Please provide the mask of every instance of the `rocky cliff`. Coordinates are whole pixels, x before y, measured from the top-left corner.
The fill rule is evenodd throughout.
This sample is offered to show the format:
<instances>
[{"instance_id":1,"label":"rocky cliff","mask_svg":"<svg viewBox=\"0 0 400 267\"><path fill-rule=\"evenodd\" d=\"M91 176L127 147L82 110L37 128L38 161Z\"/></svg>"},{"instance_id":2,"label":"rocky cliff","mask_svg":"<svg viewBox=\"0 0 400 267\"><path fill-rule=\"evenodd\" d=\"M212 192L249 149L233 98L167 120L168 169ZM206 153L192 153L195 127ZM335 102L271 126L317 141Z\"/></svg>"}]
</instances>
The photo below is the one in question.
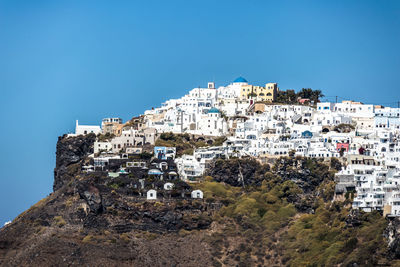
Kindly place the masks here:
<instances>
[{"instance_id":1,"label":"rocky cliff","mask_svg":"<svg viewBox=\"0 0 400 267\"><path fill-rule=\"evenodd\" d=\"M68 137L65 135L59 138L56 147L56 166L54 170L54 179L53 190L55 191L59 189L66 183L74 179L75 175L79 174L81 169L82 161L88 154L93 153L93 145L96 138L95 134L88 134L75 137Z\"/></svg>"},{"instance_id":2,"label":"rocky cliff","mask_svg":"<svg viewBox=\"0 0 400 267\"><path fill-rule=\"evenodd\" d=\"M57 144L57 156L55 172L54 192L17 217L13 222L0 230L0 266L234 266L387 266L399 264L400 220L396 219L385 219L379 212L365 213L350 209L351 198L341 202L332 202L334 188L333 175L335 171L325 162L313 159L283 157L271 164L262 164L250 159L216 160L203 182L189 185L175 180L176 191L160 194L157 200L148 201L142 196L147 189L159 186L156 181L147 181L143 190L138 189L138 178L133 175L113 178L102 172L81 173L81 165L88 160L86 156L92 152L95 136L60 138ZM194 189L201 189L204 193L204 199L196 200L190 198L187 193Z\"/></svg>"},{"instance_id":3,"label":"rocky cliff","mask_svg":"<svg viewBox=\"0 0 400 267\"><path fill-rule=\"evenodd\" d=\"M198 263L205 266L211 265L212 261L207 244L201 241L202 235L186 235L186 232L199 231L209 229L212 222L211 216L215 207L210 203L181 196L181 194L174 198L170 194L157 201L146 201L135 188L137 181L136 177L108 177L106 173L96 173L86 174L81 172L81 167L88 154L93 152L94 135L73 137L60 137L57 143L56 166L54 173L54 192L17 217L11 224L1 229L0 236L0 266L64 266L79 265L102 266L106 265L117 266L153 265L158 266L172 265L181 266L194 266ZM177 180L175 188L184 190L189 186Z\"/></svg>"}]
</instances>

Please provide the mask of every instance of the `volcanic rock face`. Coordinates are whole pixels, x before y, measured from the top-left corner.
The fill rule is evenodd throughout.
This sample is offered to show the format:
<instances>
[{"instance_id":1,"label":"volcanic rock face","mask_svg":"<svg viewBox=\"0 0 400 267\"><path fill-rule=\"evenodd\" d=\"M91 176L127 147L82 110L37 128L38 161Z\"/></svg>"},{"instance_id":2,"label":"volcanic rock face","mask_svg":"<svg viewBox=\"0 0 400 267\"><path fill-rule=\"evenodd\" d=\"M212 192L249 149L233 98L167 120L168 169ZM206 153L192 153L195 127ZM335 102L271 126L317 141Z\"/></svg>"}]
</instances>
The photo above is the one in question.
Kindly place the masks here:
<instances>
[{"instance_id":1,"label":"volcanic rock face","mask_svg":"<svg viewBox=\"0 0 400 267\"><path fill-rule=\"evenodd\" d=\"M297 195L288 196L288 201L294 204L298 211L306 213L314 213L315 200L320 193L316 188L324 181L333 181L333 173L329 171L329 167L315 159L308 159L300 157L283 157L278 159L272 167L266 164L260 164L257 160L251 159L217 160L212 168L208 170L207 175L213 177L215 181L226 183L235 187L246 186L261 186L262 182L266 180L275 180L278 176L282 178L282 182L287 181L293 181L301 189L301 193Z\"/></svg>"},{"instance_id":2,"label":"volcanic rock face","mask_svg":"<svg viewBox=\"0 0 400 267\"><path fill-rule=\"evenodd\" d=\"M147 201L143 197L126 194L126 188L111 188L107 185L115 181L105 176L90 175L86 176L78 176L72 181L62 187L18 217L13 223L1 230L0 235L0 266L79 266L83 265L98 266L110 265L115 266L163 266L171 264L178 266L196 266L196 262L203 266L211 266L211 260L206 243L202 241L201 235L180 235L181 230L188 233L210 228L211 222L212 207L201 200L192 200L187 198L173 199L160 199L156 201Z\"/></svg>"},{"instance_id":3,"label":"volcanic rock face","mask_svg":"<svg viewBox=\"0 0 400 267\"><path fill-rule=\"evenodd\" d=\"M384 235L388 241L388 258L393 260L394 259L400 259L400 219L398 218L392 218L389 223L385 231Z\"/></svg>"},{"instance_id":4,"label":"volcanic rock face","mask_svg":"<svg viewBox=\"0 0 400 267\"><path fill-rule=\"evenodd\" d=\"M310 159L299 157L294 158L292 157L285 157L279 159L276 163L273 170L285 180L289 180L293 181L306 193L311 193L315 191L316 187L320 185L322 181L327 180L333 180L333 174L329 172L329 167L314 159Z\"/></svg>"},{"instance_id":5,"label":"volcanic rock face","mask_svg":"<svg viewBox=\"0 0 400 267\"><path fill-rule=\"evenodd\" d=\"M212 176L216 181L226 183L233 186L253 185L260 186L265 179L266 171L282 177L284 181L290 180L295 182L305 193L312 193L319 184L326 179L333 180L333 174L329 172L329 167L315 160L310 160L300 157L295 158L291 157L283 157L275 162L273 171L269 165L263 165L252 159L236 159L227 161L225 160L217 160L212 168L208 171L207 175Z\"/></svg>"},{"instance_id":6,"label":"volcanic rock face","mask_svg":"<svg viewBox=\"0 0 400 267\"><path fill-rule=\"evenodd\" d=\"M103 211L102 198L100 194L99 189L92 185L88 185L83 183L79 183L78 190L80 197L86 201L89 207L91 212L98 214L102 212Z\"/></svg>"},{"instance_id":7,"label":"volcanic rock face","mask_svg":"<svg viewBox=\"0 0 400 267\"><path fill-rule=\"evenodd\" d=\"M117 180L103 177L101 180L94 178L87 177L74 183L81 200L83 200L85 205L88 216L82 218L85 222L85 226L89 228L97 227L98 220L105 220L107 225L120 233L128 232L135 229L160 233L165 232L176 232L182 229L188 230L205 229L209 227L211 223L209 205L201 201L197 201L186 198L164 198L159 200L162 202L147 202L145 198L138 196L132 196L126 188L112 189L106 185L112 180Z\"/></svg>"},{"instance_id":8,"label":"volcanic rock face","mask_svg":"<svg viewBox=\"0 0 400 267\"><path fill-rule=\"evenodd\" d=\"M71 137L61 136L57 142L56 165L54 172L54 193L40 201L18 217L9 225L0 230L0 266L80 266L84 265L97 266L134 266L138 265L147 266L198 266L212 266L212 259L207 243L203 241L202 233L192 235L198 231L209 229L212 222L211 218L214 206L201 200L190 200L191 187L182 181L173 181L175 189L170 192L162 192L163 182L160 186L157 181L146 181L142 187L136 176L109 178L106 173L81 174L81 167L89 154L93 152L94 134L83 136ZM156 201L146 201L145 192L151 188L157 189L161 198Z\"/></svg>"},{"instance_id":9,"label":"volcanic rock face","mask_svg":"<svg viewBox=\"0 0 400 267\"><path fill-rule=\"evenodd\" d=\"M362 223L361 219L360 218L360 212L357 210L352 210L347 217L345 221L348 228L349 227L357 227L361 225Z\"/></svg>"},{"instance_id":10,"label":"volcanic rock face","mask_svg":"<svg viewBox=\"0 0 400 267\"><path fill-rule=\"evenodd\" d=\"M259 186L264 179L264 173L270 170L269 165L263 165L259 164L256 160L243 160L235 159L227 161L223 160L217 160L212 168L208 169L207 175L212 176L216 182L223 182L233 186L255 185Z\"/></svg>"},{"instance_id":11,"label":"volcanic rock face","mask_svg":"<svg viewBox=\"0 0 400 267\"><path fill-rule=\"evenodd\" d=\"M81 162L88 154L93 153L93 145L96 138L95 134L88 134L75 137L67 137L65 136L59 137L57 144L56 157L56 166L54 170L54 178L53 191L55 191L62 187L66 183L73 179L74 175L78 174L81 168Z\"/></svg>"}]
</instances>

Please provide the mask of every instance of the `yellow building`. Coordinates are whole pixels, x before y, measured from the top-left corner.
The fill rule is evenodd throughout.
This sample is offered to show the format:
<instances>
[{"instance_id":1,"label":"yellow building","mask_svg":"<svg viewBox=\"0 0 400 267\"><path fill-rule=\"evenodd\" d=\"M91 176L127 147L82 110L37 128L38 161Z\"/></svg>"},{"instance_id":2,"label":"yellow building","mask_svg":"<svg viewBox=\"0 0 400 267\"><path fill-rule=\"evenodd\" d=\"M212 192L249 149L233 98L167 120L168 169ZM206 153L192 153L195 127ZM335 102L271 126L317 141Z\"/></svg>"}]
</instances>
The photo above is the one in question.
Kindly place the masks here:
<instances>
[{"instance_id":1,"label":"yellow building","mask_svg":"<svg viewBox=\"0 0 400 267\"><path fill-rule=\"evenodd\" d=\"M123 126L121 118L104 118L102 121L102 130L103 134L113 134L116 136L120 136L121 134L121 130Z\"/></svg>"},{"instance_id":2,"label":"yellow building","mask_svg":"<svg viewBox=\"0 0 400 267\"><path fill-rule=\"evenodd\" d=\"M109 123L104 123L102 127L102 130L104 134L108 133L110 134L114 134L116 136L120 136L122 132L122 127L123 129L124 124L116 123L112 123L113 122Z\"/></svg>"},{"instance_id":3,"label":"yellow building","mask_svg":"<svg viewBox=\"0 0 400 267\"><path fill-rule=\"evenodd\" d=\"M260 86L248 85L242 85L241 88L241 93L240 95L241 99L253 99L257 101L264 101L271 102L275 101L277 96L278 90L277 83L267 83L264 87Z\"/></svg>"}]
</instances>

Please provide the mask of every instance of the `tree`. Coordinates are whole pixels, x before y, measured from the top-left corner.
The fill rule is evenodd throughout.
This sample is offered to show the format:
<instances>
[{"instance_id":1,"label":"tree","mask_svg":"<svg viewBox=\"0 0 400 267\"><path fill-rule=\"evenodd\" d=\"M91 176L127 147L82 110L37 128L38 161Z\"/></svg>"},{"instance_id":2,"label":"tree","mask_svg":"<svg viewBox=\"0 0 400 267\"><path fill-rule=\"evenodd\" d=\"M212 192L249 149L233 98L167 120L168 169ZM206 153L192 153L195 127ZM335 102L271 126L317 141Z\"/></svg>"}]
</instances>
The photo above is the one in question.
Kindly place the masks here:
<instances>
[{"instance_id":1,"label":"tree","mask_svg":"<svg viewBox=\"0 0 400 267\"><path fill-rule=\"evenodd\" d=\"M285 91L278 91L277 98L276 97L276 102L287 104L292 104L297 102L297 97L298 97L295 91L291 89L289 89Z\"/></svg>"},{"instance_id":2,"label":"tree","mask_svg":"<svg viewBox=\"0 0 400 267\"><path fill-rule=\"evenodd\" d=\"M301 98L307 98L311 100L315 103L319 102L319 99L323 97L324 97L324 95L321 90L314 90L310 88L302 88L302 90L296 95Z\"/></svg>"},{"instance_id":3,"label":"tree","mask_svg":"<svg viewBox=\"0 0 400 267\"><path fill-rule=\"evenodd\" d=\"M285 104L292 104L297 103L297 99L300 98L304 99L309 99L315 103L319 102L320 98L324 97L324 95L321 90L314 90L310 88L303 88L297 93L291 89L284 91L278 91L277 97L276 98L276 102L282 103Z\"/></svg>"},{"instance_id":4,"label":"tree","mask_svg":"<svg viewBox=\"0 0 400 267\"><path fill-rule=\"evenodd\" d=\"M297 93L298 97L302 98L306 98L311 99L311 98L313 95L313 90L310 88L302 88L302 89L299 93L298 91L298 95Z\"/></svg>"},{"instance_id":5,"label":"tree","mask_svg":"<svg viewBox=\"0 0 400 267\"><path fill-rule=\"evenodd\" d=\"M315 90L312 92L312 96L309 98L315 103L319 102L319 99L323 97L324 97L324 95L321 90Z\"/></svg>"},{"instance_id":6,"label":"tree","mask_svg":"<svg viewBox=\"0 0 400 267\"><path fill-rule=\"evenodd\" d=\"M288 102L291 103L295 103L297 100L297 95L294 90L288 90L286 91Z\"/></svg>"}]
</instances>

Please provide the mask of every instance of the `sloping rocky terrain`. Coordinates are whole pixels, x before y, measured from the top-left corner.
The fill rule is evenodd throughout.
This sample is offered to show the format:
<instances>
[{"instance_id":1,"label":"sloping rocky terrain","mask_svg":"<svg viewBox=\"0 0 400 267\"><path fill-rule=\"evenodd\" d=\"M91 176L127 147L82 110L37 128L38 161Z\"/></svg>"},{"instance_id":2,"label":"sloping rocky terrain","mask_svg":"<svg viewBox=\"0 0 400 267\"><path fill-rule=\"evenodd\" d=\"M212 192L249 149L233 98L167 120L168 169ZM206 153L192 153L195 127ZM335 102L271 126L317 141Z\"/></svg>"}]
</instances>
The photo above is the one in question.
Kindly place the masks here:
<instances>
[{"instance_id":1,"label":"sloping rocky terrain","mask_svg":"<svg viewBox=\"0 0 400 267\"><path fill-rule=\"evenodd\" d=\"M17 217L13 222L0 230L0 266L7 266L323 266L393 266L399 264L400 223L399 219L385 219L378 212L364 213L350 210L351 198L341 202L333 202L335 164L304 158L281 158L271 165L263 165L252 159L217 160L208 172L203 182L190 185L180 181L174 181L176 191L162 194L156 201L146 201L143 195L144 191L138 190L136 177L109 177L103 173L84 174L80 170L92 148L95 136L89 135L72 138L60 138L57 145L54 192ZM201 189L204 193L204 200L194 200L187 195L193 189ZM146 181L146 188L157 187L157 181Z\"/></svg>"}]
</instances>

